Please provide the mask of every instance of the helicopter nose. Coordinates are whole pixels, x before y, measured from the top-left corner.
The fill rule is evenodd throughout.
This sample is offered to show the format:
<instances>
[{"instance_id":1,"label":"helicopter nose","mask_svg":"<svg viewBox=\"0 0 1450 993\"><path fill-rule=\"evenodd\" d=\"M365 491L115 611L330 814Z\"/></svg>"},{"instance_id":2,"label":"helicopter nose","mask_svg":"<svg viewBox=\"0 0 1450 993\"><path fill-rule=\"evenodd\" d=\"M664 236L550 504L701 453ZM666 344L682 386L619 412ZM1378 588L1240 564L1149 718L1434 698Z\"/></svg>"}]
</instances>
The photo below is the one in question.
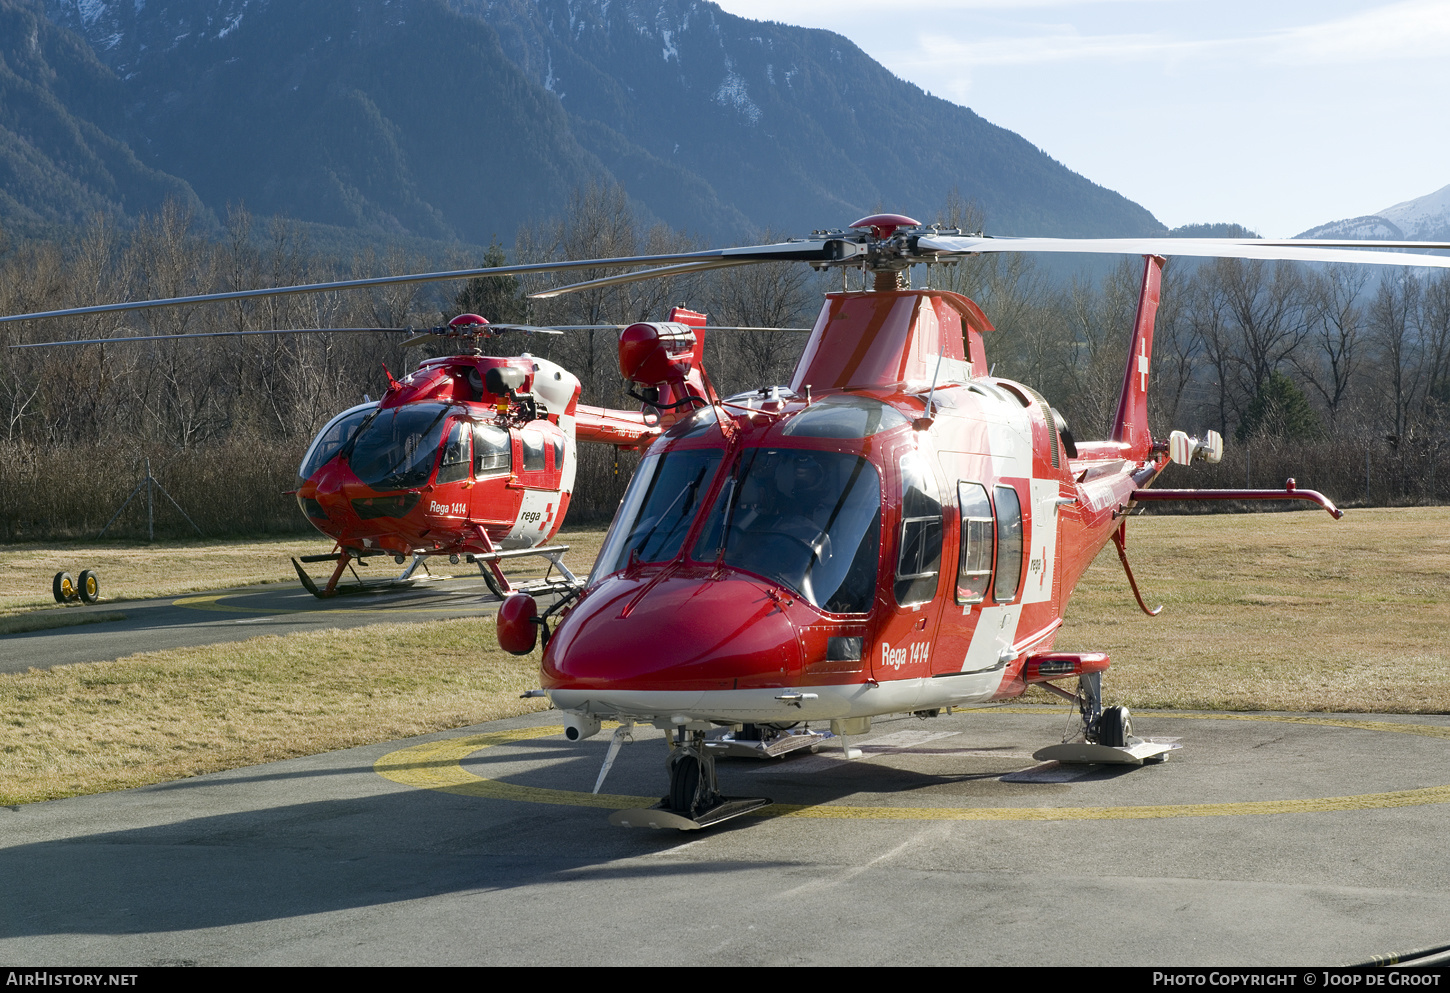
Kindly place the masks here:
<instances>
[{"instance_id":1,"label":"helicopter nose","mask_svg":"<svg viewBox=\"0 0 1450 993\"><path fill-rule=\"evenodd\" d=\"M795 627L784 611L791 601L769 585L743 578L693 578L681 575L657 574L651 578L610 577L589 593L570 613L550 641L544 657L543 682L545 689L690 692L787 686L802 672L802 654Z\"/></svg>"},{"instance_id":2,"label":"helicopter nose","mask_svg":"<svg viewBox=\"0 0 1450 993\"><path fill-rule=\"evenodd\" d=\"M308 496L325 512L328 519L341 521L350 507L344 491L346 475L337 464L329 464L321 469L313 476L309 486L301 491Z\"/></svg>"}]
</instances>

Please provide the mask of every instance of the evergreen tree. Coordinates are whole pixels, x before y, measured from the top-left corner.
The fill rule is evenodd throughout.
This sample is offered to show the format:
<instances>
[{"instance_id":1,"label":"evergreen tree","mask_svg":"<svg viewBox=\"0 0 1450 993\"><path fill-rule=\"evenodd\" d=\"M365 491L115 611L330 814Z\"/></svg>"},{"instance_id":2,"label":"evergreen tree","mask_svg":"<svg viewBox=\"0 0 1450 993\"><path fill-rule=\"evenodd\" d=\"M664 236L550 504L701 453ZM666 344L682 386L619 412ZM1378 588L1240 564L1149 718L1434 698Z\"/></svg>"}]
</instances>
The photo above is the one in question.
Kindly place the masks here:
<instances>
[{"instance_id":1,"label":"evergreen tree","mask_svg":"<svg viewBox=\"0 0 1450 993\"><path fill-rule=\"evenodd\" d=\"M1274 370L1261 384L1248 406L1236 432L1237 441L1243 442L1252 437L1261 435L1295 439L1304 439L1316 436L1320 430L1319 422L1304 392L1285 374Z\"/></svg>"},{"instance_id":2,"label":"evergreen tree","mask_svg":"<svg viewBox=\"0 0 1450 993\"><path fill-rule=\"evenodd\" d=\"M520 280L515 276L478 277L470 280L454 298L454 304L458 313L474 313L482 316L492 323L528 323L528 302L520 295ZM505 251L496 239L486 251L483 261L484 267L497 267L507 264Z\"/></svg>"}]
</instances>

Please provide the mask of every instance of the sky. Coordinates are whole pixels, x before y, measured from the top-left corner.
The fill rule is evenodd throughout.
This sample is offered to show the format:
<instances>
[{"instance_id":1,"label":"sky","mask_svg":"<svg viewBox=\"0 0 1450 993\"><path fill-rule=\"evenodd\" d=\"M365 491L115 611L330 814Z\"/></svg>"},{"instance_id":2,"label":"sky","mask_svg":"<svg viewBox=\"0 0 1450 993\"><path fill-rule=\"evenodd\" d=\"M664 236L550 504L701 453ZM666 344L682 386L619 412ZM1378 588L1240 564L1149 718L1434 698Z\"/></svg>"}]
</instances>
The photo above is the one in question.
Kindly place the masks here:
<instances>
[{"instance_id":1,"label":"sky","mask_svg":"<svg viewBox=\"0 0 1450 993\"><path fill-rule=\"evenodd\" d=\"M1241 223L1266 237L1287 237L1332 220L1368 214L1450 185L1450 0L905 0L715 0L727 11L745 17L826 29L842 34L898 76L1018 134L1070 169L1141 204L1168 226L1223 221Z\"/></svg>"}]
</instances>

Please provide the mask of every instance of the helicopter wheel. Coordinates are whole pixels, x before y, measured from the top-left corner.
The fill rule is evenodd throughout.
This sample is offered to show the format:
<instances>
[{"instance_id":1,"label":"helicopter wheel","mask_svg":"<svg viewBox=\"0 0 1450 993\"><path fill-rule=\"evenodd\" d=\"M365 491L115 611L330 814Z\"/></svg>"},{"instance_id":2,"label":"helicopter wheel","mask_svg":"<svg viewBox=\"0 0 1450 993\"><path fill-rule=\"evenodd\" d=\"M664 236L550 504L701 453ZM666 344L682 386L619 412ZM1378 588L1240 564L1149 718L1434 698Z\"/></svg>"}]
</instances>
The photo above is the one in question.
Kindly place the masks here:
<instances>
[{"instance_id":1,"label":"helicopter wheel","mask_svg":"<svg viewBox=\"0 0 1450 993\"><path fill-rule=\"evenodd\" d=\"M1128 708L1124 706L1108 707L1103 711L1099 728L1099 743L1109 747L1126 747L1128 739L1132 734L1130 713Z\"/></svg>"},{"instance_id":2,"label":"helicopter wheel","mask_svg":"<svg viewBox=\"0 0 1450 993\"><path fill-rule=\"evenodd\" d=\"M75 583L71 575L66 572L57 572L53 579L53 594L57 603L65 603L75 599L77 595Z\"/></svg>"},{"instance_id":3,"label":"helicopter wheel","mask_svg":"<svg viewBox=\"0 0 1450 993\"><path fill-rule=\"evenodd\" d=\"M85 570L80 574L79 579L78 591L80 599L87 604L93 604L99 601L99 581L97 573L92 570Z\"/></svg>"},{"instance_id":4,"label":"helicopter wheel","mask_svg":"<svg viewBox=\"0 0 1450 993\"><path fill-rule=\"evenodd\" d=\"M698 758L682 748L677 754L671 764L669 772L669 805L671 810L689 815L695 811L702 775L701 763Z\"/></svg>"}]
</instances>

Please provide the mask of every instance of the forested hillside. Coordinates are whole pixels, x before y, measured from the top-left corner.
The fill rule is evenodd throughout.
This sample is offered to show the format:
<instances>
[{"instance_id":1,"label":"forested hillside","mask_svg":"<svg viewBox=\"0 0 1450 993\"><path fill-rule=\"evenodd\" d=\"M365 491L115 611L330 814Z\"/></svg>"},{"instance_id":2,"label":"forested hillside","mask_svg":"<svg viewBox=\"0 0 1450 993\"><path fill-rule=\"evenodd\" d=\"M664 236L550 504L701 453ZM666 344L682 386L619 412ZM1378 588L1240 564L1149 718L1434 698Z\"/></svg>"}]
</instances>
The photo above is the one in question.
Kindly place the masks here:
<instances>
[{"instance_id":1,"label":"forested hillside","mask_svg":"<svg viewBox=\"0 0 1450 993\"><path fill-rule=\"evenodd\" d=\"M954 190L978 203L996 233L1059 235L1154 234L1164 229L1147 211L1056 162L1020 137L902 81L838 34L734 17L701 0L180 0L145 4L75 0L0 0L0 9L48 20L48 37L82 61L108 97L105 134L153 178L199 195L198 217L224 218L229 206L367 233L378 240L404 235L485 245L558 212L571 190L592 182L624 188L637 215L720 245L751 239L764 227L797 234L848 223L881 207L913 214L930 212ZM34 180L13 208L0 203L0 223L14 226L24 211L54 220L73 220L85 197L63 197ZM83 131L89 107L73 87L53 91L55 113ZM14 133L26 140L53 129L36 111L15 110ZM118 195L91 203L133 218L160 201L134 206Z\"/></svg>"}]
</instances>

